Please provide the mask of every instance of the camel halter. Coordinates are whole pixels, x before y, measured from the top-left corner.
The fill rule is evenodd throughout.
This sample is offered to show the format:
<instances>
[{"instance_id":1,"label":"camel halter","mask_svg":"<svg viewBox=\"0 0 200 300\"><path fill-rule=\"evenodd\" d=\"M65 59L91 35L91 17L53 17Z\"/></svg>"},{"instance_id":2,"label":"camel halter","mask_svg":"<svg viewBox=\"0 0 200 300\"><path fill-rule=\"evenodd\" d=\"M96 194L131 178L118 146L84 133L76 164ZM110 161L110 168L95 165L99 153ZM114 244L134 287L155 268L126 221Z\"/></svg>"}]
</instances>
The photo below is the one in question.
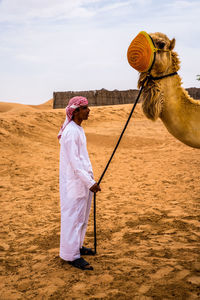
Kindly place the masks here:
<instances>
[{"instance_id":1,"label":"camel halter","mask_svg":"<svg viewBox=\"0 0 200 300\"><path fill-rule=\"evenodd\" d=\"M153 40L149 34L144 31L141 31L133 40L130 45L127 52L127 58L130 65L138 71L141 72L150 72L155 61L156 53L157 52L168 52L171 50L160 49L156 48Z\"/></svg>"},{"instance_id":2,"label":"camel halter","mask_svg":"<svg viewBox=\"0 0 200 300\"><path fill-rule=\"evenodd\" d=\"M116 151L122 138L125 131L131 118L135 108L138 102L143 89L150 79L157 80L170 76L177 74L176 72L158 77L153 77L150 73L151 70L155 61L156 53L157 51L169 52L170 50L159 49L155 47L153 40L150 35L143 31L141 31L132 42L128 48L127 57L130 65L134 68L140 72L148 72L148 74L143 81L137 97L127 120L119 138L109 160L98 182L99 186L107 170ZM96 255L97 248L96 227L96 193L94 193L93 208L94 230L94 251Z\"/></svg>"}]
</instances>

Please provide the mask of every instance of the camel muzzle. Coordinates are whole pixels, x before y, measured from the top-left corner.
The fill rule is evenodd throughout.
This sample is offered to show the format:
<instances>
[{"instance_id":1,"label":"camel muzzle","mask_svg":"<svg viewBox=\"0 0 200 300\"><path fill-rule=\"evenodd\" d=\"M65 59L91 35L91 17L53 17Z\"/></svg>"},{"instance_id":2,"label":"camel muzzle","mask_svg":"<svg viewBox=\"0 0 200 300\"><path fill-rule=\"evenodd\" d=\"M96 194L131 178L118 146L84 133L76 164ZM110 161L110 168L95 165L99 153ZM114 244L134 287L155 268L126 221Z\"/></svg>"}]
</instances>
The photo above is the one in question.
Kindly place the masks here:
<instances>
[{"instance_id":1,"label":"camel muzzle","mask_svg":"<svg viewBox=\"0 0 200 300\"><path fill-rule=\"evenodd\" d=\"M151 37L147 32L143 31L141 31L133 40L130 45L127 52L127 58L130 65L135 69L140 72L150 72L153 66L155 60L156 52L161 51L166 52L170 51L168 50L160 49L156 48L152 38Z\"/></svg>"}]
</instances>

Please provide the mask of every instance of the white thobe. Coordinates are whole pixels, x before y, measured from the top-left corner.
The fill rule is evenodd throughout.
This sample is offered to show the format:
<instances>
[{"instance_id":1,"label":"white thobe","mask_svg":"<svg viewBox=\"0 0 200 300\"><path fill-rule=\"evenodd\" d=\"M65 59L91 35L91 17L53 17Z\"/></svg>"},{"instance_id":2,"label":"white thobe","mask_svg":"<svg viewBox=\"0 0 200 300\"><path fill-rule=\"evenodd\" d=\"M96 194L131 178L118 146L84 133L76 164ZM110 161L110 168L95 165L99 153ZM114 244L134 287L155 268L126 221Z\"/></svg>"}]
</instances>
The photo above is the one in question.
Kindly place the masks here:
<instances>
[{"instance_id":1,"label":"white thobe","mask_svg":"<svg viewBox=\"0 0 200 300\"><path fill-rule=\"evenodd\" d=\"M91 163L88 154L86 144L86 139L84 131L82 127L78 125L72 120L66 127L63 132L60 141L61 146L60 151L60 189L61 211L61 224L60 247L60 257L67 261L72 261L80 257L80 248L82 247L86 231L89 215L91 205L92 195L93 194L89 189L95 184Z\"/></svg>"}]
</instances>

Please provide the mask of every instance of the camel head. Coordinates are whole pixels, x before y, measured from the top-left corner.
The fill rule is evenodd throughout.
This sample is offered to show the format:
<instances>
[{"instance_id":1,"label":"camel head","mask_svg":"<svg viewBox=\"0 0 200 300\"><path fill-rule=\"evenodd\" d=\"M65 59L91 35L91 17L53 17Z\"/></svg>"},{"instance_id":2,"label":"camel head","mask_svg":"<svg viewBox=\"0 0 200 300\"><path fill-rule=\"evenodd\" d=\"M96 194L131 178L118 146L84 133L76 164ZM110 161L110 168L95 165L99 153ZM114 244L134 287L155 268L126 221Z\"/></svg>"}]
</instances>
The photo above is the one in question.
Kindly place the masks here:
<instances>
[{"instance_id":1,"label":"camel head","mask_svg":"<svg viewBox=\"0 0 200 300\"><path fill-rule=\"evenodd\" d=\"M173 51L175 44L175 39L170 40L166 35L162 33L157 32L155 33L151 33L150 35L155 45L158 50L156 53L155 60L150 71L150 73L153 77L157 77L169 74L178 71L180 67L180 62L177 53ZM164 100L165 102L164 96L161 90L160 81L150 80L147 85L144 89L143 94L143 109L144 113L149 119L154 120L161 116L163 105ZM140 72L138 83L138 87L141 87L143 81L149 73L148 71L146 72Z\"/></svg>"},{"instance_id":2,"label":"camel head","mask_svg":"<svg viewBox=\"0 0 200 300\"><path fill-rule=\"evenodd\" d=\"M157 32L155 33L151 33L150 35L155 45L155 46L158 50L156 53L155 61L151 71L151 75L155 77L165 75L174 72L178 71L180 67L179 64L180 64L177 53L176 54L173 50L175 46L175 39L170 40L166 35L162 33Z\"/></svg>"}]
</instances>

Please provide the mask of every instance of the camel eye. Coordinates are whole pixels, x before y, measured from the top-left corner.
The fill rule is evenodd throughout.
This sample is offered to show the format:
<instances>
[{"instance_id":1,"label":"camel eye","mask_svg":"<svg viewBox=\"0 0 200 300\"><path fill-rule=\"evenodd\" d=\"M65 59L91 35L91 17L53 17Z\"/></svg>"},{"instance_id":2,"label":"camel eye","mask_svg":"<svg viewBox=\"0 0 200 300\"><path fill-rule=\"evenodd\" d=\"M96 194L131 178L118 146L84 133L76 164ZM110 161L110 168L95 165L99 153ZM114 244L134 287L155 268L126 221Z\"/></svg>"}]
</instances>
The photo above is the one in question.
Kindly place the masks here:
<instances>
[{"instance_id":1,"label":"camel eye","mask_svg":"<svg viewBox=\"0 0 200 300\"><path fill-rule=\"evenodd\" d=\"M159 48L159 49L163 49L165 47L165 43L163 42L159 42L157 43Z\"/></svg>"}]
</instances>

